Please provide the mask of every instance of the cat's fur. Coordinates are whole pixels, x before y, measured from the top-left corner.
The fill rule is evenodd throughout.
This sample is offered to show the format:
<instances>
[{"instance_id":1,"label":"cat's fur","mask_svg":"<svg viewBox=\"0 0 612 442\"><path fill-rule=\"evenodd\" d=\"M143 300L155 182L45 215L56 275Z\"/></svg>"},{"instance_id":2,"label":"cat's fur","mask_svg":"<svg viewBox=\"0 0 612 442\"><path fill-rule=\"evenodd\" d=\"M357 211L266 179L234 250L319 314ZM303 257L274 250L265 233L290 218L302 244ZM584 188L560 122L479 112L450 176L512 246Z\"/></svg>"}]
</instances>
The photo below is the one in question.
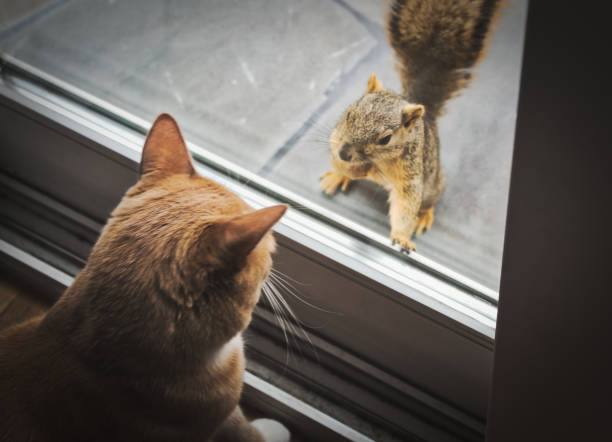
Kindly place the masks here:
<instances>
[{"instance_id":1,"label":"cat's fur","mask_svg":"<svg viewBox=\"0 0 612 442\"><path fill-rule=\"evenodd\" d=\"M243 379L244 361L241 332L247 327L264 281L270 271L275 243L270 229L286 211L285 205L255 211L224 187L197 174L176 122L169 115L161 115L152 126L143 150L140 181L129 190L110 217L82 272L47 314L7 330L0 337L0 441L204 441L209 440L262 441L262 434L246 421L238 405Z\"/></svg>"}]
</instances>

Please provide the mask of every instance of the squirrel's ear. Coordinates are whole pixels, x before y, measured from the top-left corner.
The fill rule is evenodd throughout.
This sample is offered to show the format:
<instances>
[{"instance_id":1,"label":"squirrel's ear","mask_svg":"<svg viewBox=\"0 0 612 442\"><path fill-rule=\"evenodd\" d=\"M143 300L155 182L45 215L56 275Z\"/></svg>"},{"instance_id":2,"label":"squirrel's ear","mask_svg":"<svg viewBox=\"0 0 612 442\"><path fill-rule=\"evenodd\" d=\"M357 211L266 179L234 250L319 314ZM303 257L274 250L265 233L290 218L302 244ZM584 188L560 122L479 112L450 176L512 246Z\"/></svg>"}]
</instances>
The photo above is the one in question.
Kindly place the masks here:
<instances>
[{"instance_id":1,"label":"squirrel's ear","mask_svg":"<svg viewBox=\"0 0 612 442\"><path fill-rule=\"evenodd\" d=\"M369 79L368 82L366 93L371 93L379 91L383 89L382 85L378 79L376 78L375 74L372 74Z\"/></svg>"},{"instance_id":2,"label":"squirrel's ear","mask_svg":"<svg viewBox=\"0 0 612 442\"><path fill-rule=\"evenodd\" d=\"M425 109L423 105L408 105L403 108L401 112L402 112L401 118L402 126L407 129L411 129L414 125L416 121L424 115Z\"/></svg>"}]
</instances>

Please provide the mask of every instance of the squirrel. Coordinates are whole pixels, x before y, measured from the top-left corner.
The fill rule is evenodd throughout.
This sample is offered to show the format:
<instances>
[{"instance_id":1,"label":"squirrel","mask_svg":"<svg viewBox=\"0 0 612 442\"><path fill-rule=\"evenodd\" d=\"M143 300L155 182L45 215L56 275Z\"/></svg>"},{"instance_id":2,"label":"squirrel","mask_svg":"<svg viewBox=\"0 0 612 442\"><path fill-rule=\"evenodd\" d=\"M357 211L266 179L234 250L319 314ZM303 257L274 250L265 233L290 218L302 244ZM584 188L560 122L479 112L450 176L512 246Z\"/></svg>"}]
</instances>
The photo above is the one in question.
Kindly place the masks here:
<instances>
[{"instance_id":1,"label":"squirrel","mask_svg":"<svg viewBox=\"0 0 612 442\"><path fill-rule=\"evenodd\" d=\"M434 207L443 192L444 178L441 168L437 119L442 113L444 104L469 82L470 76L468 71L481 57L485 40L491 21L497 10L498 0L393 0L387 22L387 36L399 62L398 68L403 89L402 95L384 89L374 74L369 78L365 94L348 108L339 119L329 138L332 170L322 175L319 188L332 196L340 186L344 192L353 179L367 179L384 187L389 193L389 213L392 244L399 244L402 251L409 252L417 249L411 241L413 234L420 234L431 227L434 220Z\"/></svg>"}]
</instances>

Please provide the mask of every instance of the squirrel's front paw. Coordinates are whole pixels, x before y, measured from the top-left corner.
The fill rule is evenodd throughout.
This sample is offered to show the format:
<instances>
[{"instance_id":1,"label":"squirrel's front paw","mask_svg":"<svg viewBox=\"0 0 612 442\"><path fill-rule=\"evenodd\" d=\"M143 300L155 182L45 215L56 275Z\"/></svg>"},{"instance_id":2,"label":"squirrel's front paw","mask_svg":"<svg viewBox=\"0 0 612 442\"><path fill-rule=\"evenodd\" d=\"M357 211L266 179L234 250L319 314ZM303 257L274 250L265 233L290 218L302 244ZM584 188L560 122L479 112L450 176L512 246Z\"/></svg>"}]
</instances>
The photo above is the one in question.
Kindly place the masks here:
<instances>
[{"instance_id":1,"label":"squirrel's front paw","mask_svg":"<svg viewBox=\"0 0 612 442\"><path fill-rule=\"evenodd\" d=\"M321 176L320 183L320 187L326 194L332 195L336 192L338 187L340 186L342 191L346 191L351 181L349 178L334 171L328 171Z\"/></svg>"},{"instance_id":2,"label":"squirrel's front paw","mask_svg":"<svg viewBox=\"0 0 612 442\"><path fill-rule=\"evenodd\" d=\"M401 246L401 250L405 252L409 253L416 250L416 246L410 241L410 236L400 233L396 233L391 235L391 240L393 245L398 244Z\"/></svg>"}]
</instances>

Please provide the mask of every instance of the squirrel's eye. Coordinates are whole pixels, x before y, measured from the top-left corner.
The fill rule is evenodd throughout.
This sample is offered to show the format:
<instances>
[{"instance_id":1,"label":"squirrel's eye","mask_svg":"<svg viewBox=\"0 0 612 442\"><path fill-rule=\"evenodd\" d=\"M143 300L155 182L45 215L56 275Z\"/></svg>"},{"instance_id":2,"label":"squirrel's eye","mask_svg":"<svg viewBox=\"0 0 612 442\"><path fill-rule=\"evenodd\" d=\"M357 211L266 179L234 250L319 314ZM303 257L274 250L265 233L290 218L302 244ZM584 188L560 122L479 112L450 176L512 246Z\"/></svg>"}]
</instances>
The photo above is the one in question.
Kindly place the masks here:
<instances>
[{"instance_id":1,"label":"squirrel's eye","mask_svg":"<svg viewBox=\"0 0 612 442\"><path fill-rule=\"evenodd\" d=\"M390 134L380 139L378 142L379 145L384 145L388 144L390 140L392 135Z\"/></svg>"}]
</instances>

